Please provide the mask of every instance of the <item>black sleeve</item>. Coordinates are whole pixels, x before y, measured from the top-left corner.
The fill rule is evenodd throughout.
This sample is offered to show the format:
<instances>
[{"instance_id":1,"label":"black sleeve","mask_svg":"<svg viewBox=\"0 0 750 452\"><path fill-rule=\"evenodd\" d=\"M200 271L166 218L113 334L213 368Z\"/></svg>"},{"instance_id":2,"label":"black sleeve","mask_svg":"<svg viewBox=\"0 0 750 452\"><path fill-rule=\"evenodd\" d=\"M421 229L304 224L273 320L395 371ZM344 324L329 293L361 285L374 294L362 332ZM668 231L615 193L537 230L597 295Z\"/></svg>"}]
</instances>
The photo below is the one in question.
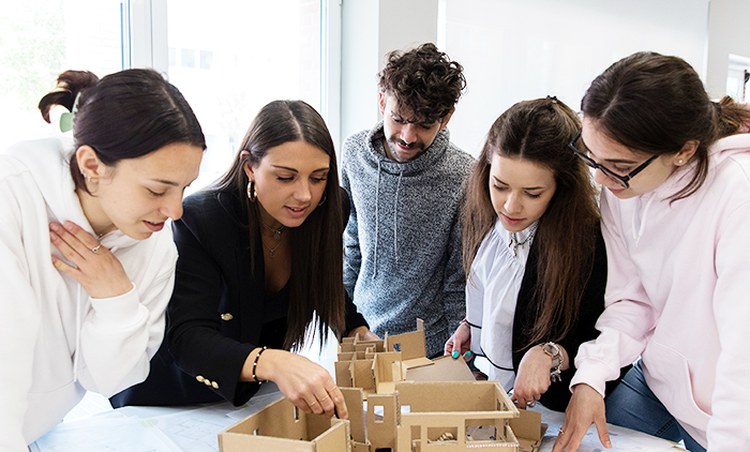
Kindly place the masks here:
<instances>
[{"instance_id":1,"label":"black sleeve","mask_svg":"<svg viewBox=\"0 0 750 452\"><path fill-rule=\"evenodd\" d=\"M178 366L195 380L196 384L211 387L225 399L237 405L245 402L258 390L258 385L239 381L243 365L250 351L258 346L231 337L224 331L226 322L219 316L227 309L219 304L226 295L226 261L229 257L219 253L212 253L212 243L218 238L226 238L238 235L236 231L207 230L221 224L232 224L219 220L226 212L198 204L194 206L186 203L182 219L173 224L174 239L179 252L174 293L168 308L169 326L166 336L168 347Z\"/></svg>"}]
</instances>

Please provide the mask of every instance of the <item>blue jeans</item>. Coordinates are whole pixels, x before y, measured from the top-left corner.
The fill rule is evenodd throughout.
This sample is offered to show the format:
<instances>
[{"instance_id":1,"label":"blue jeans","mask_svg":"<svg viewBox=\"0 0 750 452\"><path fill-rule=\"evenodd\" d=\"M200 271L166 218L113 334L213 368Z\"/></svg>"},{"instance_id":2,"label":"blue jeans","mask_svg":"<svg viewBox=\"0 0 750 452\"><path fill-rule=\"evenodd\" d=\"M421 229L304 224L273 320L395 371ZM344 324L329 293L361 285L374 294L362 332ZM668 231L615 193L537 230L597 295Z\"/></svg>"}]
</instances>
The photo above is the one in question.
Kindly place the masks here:
<instances>
[{"instance_id":1,"label":"blue jeans","mask_svg":"<svg viewBox=\"0 0 750 452\"><path fill-rule=\"evenodd\" d=\"M690 452L705 452L704 448L689 435L658 399L649 388L644 378L640 359L626 375L614 391L605 398L607 422L616 425L639 431L658 437L677 442L683 440L686 447Z\"/></svg>"}]
</instances>

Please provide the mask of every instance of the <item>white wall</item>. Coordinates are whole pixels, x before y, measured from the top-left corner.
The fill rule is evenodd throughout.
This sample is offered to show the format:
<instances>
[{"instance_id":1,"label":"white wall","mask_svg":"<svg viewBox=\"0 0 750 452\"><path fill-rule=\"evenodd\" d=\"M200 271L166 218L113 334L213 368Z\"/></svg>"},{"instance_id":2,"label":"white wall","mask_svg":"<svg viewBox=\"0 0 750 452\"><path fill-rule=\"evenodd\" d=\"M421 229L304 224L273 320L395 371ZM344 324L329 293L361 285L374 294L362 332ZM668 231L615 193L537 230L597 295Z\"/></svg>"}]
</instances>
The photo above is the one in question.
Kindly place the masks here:
<instances>
[{"instance_id":1,"label":"white wall","mask_svg":"<svg viewBox=\"0 0 750 452\"><path fill-rule=\"evenodd\" d=\"M449 125L453 142L476 156L490 126L500 113L519 100L554 95L576 110L590 81L613 62L635 51L650 50L681 56L694 66L702 77L717 71L708 65L709 2L715 12L719 3L723 10L730 10L742 1L744 8L750 8L748 0L633 0L627 2L612 0L415 0L348 0L343 3L342 67L342 139L354 132L371 126L377 118L376 99L376 74L382 67L383 57L390 49L411 47L420 42L432 41L466 68L467 88ZM730 12L735 17L732 30L720 30L750 44L750 36L734 34L742 17L749 17Z\"/></svg>"},{"instance_id":2,"label":"white wall","mask_svg":"<svg viewBox=\"0 0 750 452\"><path fill-rule=\"evenodd\" d=\"M464 65L467 79L467 93L460 101L449 127L454 142L476 156L492 122L506 109L519 100L554 95L577 111L581 97L593 78L615 61L636 51L649 50L682 56L700 72L705 65L708 13L708 0L631 0L627 2L592 0L529 0L522 2L511 0L472 0L470 9L463 0L442 0L445 4L444 51Z\"/></svg>"},{"instance_id":3,"label":"white wall","mask_svg":"<svg viewBox=\"0 0 750 452\"><path fill-rule=\"evenodd\" d=\"M339 139L340 144L350 135L364 129L371 128L379 118L377 103L377 74L383 68L386 54L392 50L410 48L425 42L435 42L437 38L438 16L438 0L343 0L342 5L342 56L341 133Z\"/></svg>"},{"instance_id":4,"label":"white wall","mask_svg":"<svg viewBox=\"0 0 750 452\"><path fill-rule=\"evenodd\" d=\"M744 0L711 0L710 7L708 53L708 68L706 82L707 90L712 97L717 98L723 96L725 92L729 59L729 54L738 55L750 59L750 27L747 23L750 19L750 1Z\"/></svg>"}]
</instances>

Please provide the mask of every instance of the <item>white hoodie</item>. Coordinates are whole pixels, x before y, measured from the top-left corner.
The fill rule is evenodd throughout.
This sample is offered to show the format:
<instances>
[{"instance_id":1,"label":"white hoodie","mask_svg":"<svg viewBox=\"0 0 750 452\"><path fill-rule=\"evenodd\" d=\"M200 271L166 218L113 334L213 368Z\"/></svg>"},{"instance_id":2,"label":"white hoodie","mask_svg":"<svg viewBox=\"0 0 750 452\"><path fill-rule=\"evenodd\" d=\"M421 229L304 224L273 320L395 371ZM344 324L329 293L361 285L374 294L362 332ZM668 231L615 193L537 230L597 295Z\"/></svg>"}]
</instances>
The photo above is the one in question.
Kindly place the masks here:
<instances>
[{"instance_id":1,"label":"white hoodie","mask_svg":"<svg viewBox=\"0 0 750 452\"><path fill-rule=\"evenodd\" d=\"M118 258L134 285L129 293L106 299L92 299L75 280L59 272L52 264L51 254L61 255L50 242L49 222L70 220L93 234L76 196L68 162L73 142L63 139L46 139L18 144L0 156L0 367L2 374L0 389L0 451L27 451L27 445L52 428L81 398L87 389L109 396L145 379L149 370L149 361L160 345L164 331L164 311L172 291L177 253L169 227L143 241L135 240L116 230L100 240Z\"/></svg>"},{"instance_id":2,"label":"white hoodie","mask_svg":"<svg viewBox=\"0 0 750 452\"><path fill-rule=\"evenodd\" d=\"M632 199L618 200L605 189L602 195L602 222L608 257L608 280L605 298L606 308L596 325L601 332L599 338L580 347L576 360L577 372L571 384L587 383L603 394L605 381L617 378L620 368L642 355L644 375L651 390L694 439L712 452L750 451L750 330L747 323L750 319L750 133L723 138L711 147L708 177L701 188L689 197L671 203L667 198L684 187L692 173L692 166L677 172L654 191Z\"/></svg>"}]
</instances>

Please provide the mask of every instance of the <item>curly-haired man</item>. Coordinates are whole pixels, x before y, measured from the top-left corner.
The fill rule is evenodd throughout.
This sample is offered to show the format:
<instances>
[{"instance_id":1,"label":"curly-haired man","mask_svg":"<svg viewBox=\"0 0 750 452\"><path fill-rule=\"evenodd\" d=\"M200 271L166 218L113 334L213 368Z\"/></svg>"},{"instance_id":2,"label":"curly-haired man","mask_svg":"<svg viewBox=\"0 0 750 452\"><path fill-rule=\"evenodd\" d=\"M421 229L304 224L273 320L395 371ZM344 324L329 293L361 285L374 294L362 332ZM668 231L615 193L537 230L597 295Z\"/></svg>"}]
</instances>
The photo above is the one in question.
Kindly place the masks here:
<instances>
[{"instance_id":1,"label":"curly-haired man","mask_svg":"<svg viewBox=\"0 0 750 452\"><path fill-rule=\"evenodd\" d=\"M342 162L342 181L351 198L351 214L345 232L344 282L348 292L377 335L404 333L414 329L416 317L424 319L428 356L442 355L443 345L465 314L465 280L461 260L461 230L460 211L464 190L474 159L451 143L447 126L466 83L461 65L451 60L433 44L428 43L406 52L395 51L388 54L386 67L379 75L379 108L383 119L372 128L353 135L344 144Z\"/></svg>"}]
</instances>

